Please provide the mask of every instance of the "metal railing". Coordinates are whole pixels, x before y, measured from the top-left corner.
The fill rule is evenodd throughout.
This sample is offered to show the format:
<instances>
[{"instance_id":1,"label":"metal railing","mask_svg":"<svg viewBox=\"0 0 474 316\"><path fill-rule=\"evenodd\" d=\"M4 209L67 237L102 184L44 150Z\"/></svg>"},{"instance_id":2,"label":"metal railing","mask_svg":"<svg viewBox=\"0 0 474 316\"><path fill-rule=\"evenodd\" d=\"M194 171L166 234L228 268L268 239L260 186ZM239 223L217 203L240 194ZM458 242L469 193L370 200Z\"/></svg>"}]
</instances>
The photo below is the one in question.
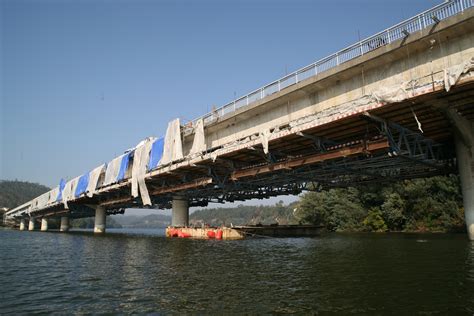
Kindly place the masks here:
<instances>
[{"instance_id":1,"label":"metal railing","mask_svg":"<svg viewBox=\"0 0 474 316\"><path fill-rule=\"evenodd\" d=\"M348 61L363 55L380 47L395 41L406 37L410 34L438 23L442 20L462 12L470 7L474 6L474 0L451 0L438 5L372 36L358 42L331 55L326 57L268 84L249 93L188 123L186 127L194 127L199 119L203 119L205 124L211 123L218 118L233 112L240 108L244 107L306 79L317 75Z\"/></svg>"}]
</instances>

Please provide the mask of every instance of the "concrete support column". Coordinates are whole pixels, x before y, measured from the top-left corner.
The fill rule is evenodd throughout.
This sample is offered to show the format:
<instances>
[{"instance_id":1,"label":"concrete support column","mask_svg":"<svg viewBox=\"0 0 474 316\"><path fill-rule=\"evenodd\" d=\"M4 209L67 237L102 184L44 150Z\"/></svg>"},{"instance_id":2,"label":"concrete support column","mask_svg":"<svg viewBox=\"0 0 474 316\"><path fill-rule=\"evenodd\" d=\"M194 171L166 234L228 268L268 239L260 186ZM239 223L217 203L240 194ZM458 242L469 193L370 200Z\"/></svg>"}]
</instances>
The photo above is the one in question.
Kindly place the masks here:
<instances>
[{"instance_id":1,"label":"concrete support column","mask_svg":"<svg viewBox=\"0 0 474 316\"><path fill-rule=\"evenodd\" d=\"M102 207L97 205L95 213L95 218L94 233L105 233L106 227L106 212L105 208Z\"/></svg>"},{"instance_id":2,"label":"concrete support column","mask_svg":"<svg viewBox=\"0 0 474 316\"><path fill-rule=\"evenodd\" d=\"M177 196L173 198L172 205L172 221L171 226L178 227L185 227L189 225L189 204L188 199L185 198L185 197Z\"/></svg>"},{"instance_id":3,"label":"concrete support column","mask_svg":"<svg viewBox=\"0 0 474 316\"><path fill-rule=\"evenodd\" d=\"M32 217L29 219L29 223L28 230L31 231L35 230L35 219L36 218Z\"/></svg>"},{"instance_id":4,"label":"concrete support column","mask_svg":"<svg viewBox=\"0 0 474 316\"><path fill-rule=\"evenodd\" d=\"M20 224L19 229L20 231L24 231L25 229L25 225L26 227L25 223L25 219L21 218L23 219L20 219Z\"/></svg>"},{"instance_id":5,"label":"concrete support column","mask_svg":"<svg viewBox=\"0 0 474 316\"><path fill-rule=\"evenodd\" d=\"M42 218L41 221L41 229L39 230L43 231L47 231L48 229L48 220L46 218Z\"/></svg>"},{"instance_id":6,"label":"concrete support column","mask_svg":"<svg viewBox=\"0 0 474 316\"><path fill-rule=\"evenodd\" d=\"M456 156L459 172L462 192L466 226L469 239L474 241L474 124L462 117L455 110L448 110L447 114L455 128L455 134Z\"/></svg>"},{"instance_id":7,"label":"concrete support column","mask_svg":"<svg viewBox=\"0 0 474 316\"><path fill-rule=\"evenodd\" d=\"M60 226L60 231L63 232L67 232L69 229L69 217L65 216L63 217L61 217Z\"/></svg>"},{"instance_id":8,"label":"concrete support column","mask_svg":"<svg viewBox=\"0 0 474 316\"><path fill-rule=\"evenodd\" d=\"M474 166L474 159L473 155L474 145L469 148L461 138L457 137L455 142L456 144L457 162L460 176L461 186L463 198L463 202L468 236L470 240L474 240L474 174L473 170Z\"/></svg>"}]
</instances>

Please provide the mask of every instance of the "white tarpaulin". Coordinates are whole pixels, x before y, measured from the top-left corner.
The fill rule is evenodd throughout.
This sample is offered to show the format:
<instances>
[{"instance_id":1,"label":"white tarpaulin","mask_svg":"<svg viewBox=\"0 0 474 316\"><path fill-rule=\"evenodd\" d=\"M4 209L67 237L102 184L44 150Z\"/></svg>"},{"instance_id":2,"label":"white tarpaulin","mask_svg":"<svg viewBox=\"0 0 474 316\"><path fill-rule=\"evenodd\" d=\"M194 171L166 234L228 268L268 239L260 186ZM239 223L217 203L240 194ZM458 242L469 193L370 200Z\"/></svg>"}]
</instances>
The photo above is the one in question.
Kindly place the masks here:
<instances>
[{"instance_id":1,"label":"white tarpaulin","mask_svg":"<svg viewBox=\"0 0 474 316\"><path fill-rule=\"evenodd\" d=\"M416 85L416 83L410 81L406 81L398 85L388 87L384 87L372 93L372 97L378 102L383 103L390 103L403 101L409 97L408 91L407 91L409 87Z\"/></svg>"},{"instance_id":2,"label":"white tarpaulin","mask_svg":"<svg viewBox=\"0 0 474 316\"><path fill-rule=\"evenodd\" d=\"M63 190L62 195L63 202L66 209L68 209L68 207L67 203L69 200L73 200L77 185L78 182L80 177L77 177L67 182Z\"/></svg>"},{"instance_id":3,"label":"white tarpaulin","mask_svg":"<svg viewBox=\"0 0 474 316\"><path fill-rule=\"evenodd\" d=\"M207 149L205 141L204 126L204 122L202 118L198 120L194 129L194 138L192 147L190 151L190 155L203 152Z\"/></svg>"},{"instance_id":4,"label":"white tarpaulin","mask_svg":"<svg viewBox=\"0 0 474 316\"><path fill-rule=\"evenodd\" d=\"M269 143L269 138L271 134L269 130L267 129L264 130L264 131L260 133L260 137L264 153L267 154L268 154L269 150L268 141Z\"/></svg>"},{"instance_id":5,"label":"white tarpaulin","mask_svg":"<svg viewBox=\"0 0 474 316\"><path fill-rule=\"evenodd\" d=\"M91 198L94 194L97 188L98 181L101 174L106 169L106 165L102 164L101 166L97 167L90 172L89 175L89 182L87 188L87 196Z\"/></svg>"},{"instance_id":6,"label":"white tarpaulin","mask_svg":"<svg viewBox=\"0 0 474 316\"><path fill-rule=\"evenodd\" d=\"M180 119L176 119L170 122L169 122L165 138L163 156L160 164L167 164L173 161L184 158L183 157L182 143L181 136Z\"/></svg>"},{"instance_id":7,"label":"white tarpaulin","mask_svg":"<svg viewBox=\"0 0 474 316\"><path fill-rule=\"evenodd\" d=\"M444 82L445 88L449 93L450 88L457 83L462 74L468 73L470 70L474 69L474 57L469 60L462 63L449 68L444 70Z\"/></svg>"},{"instance_id":8,"label":"white tarpaulin","mask_svg":"<svg viewBox=\"0 0 474 316\"><path fill-rule=\"evenodd\" d=\"M106 170L105 177L103 185L106 186L111 184L117 182L117 177L119 173L122 160L122 159L125 154L114 159L107 164L107 168Z\"/></svg>"},{"instance_id":9,"label":"white tarpaulin","mask_svg":"<svg viewBox=\"0 0 474 316\"><path fill-rule=\"evenodd\" d=\"M58 186L54 188L50 191L49 199L48 200L48 204L52 204L56 202L59 192L59 186Z\"/></svg>"},{"instance_id":10,"label":"white tarpaulin","mask_svg":"<svg viewBox=\"0 0 474 316\"><path fill-rule=\"evenodd\" d=\"M145 181L145 176L147 169L147 164L149 160L151 148L156 138L150 137L139 143L135 149L133 162L131 184L131 192L133 197L137 197L140 190L140 193L143 205L151 205L151 202Z\"/></svg>"},{"instance_id":11,"label":"white tarpaulin","mask_svg":"<svg viewBox=\"0 0 474 316\"><path fill-rule=\"evenodd\" d=\"M41 209L45 207L47 204L49 199L50 193L50 191L49 191L45 193L36 198L35 208Z\"/></svg>"}]
</instances>

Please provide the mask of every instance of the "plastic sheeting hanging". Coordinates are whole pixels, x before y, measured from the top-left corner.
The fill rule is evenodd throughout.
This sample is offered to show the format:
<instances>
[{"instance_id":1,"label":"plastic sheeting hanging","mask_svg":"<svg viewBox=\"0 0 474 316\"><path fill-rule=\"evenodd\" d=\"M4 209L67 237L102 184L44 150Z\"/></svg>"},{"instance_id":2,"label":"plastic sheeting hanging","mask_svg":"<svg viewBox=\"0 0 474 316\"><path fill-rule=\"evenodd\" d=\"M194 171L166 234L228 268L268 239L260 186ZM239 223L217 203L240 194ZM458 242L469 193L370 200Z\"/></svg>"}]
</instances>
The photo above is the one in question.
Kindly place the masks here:
<instances>
[{"instance_id":1,"label":"plastic sheeting hanging","mask_svg":"<svg viewBox=\"0 0 474 316\"><path fill-rule=\"evenodd\" d=\"M163 155L162 159L161 164L167 164L179 159L183 158L182 142L181 137L180 119L176 119L170 122L169 122L165 138Z\"/></svg>"},{"instance_id":2,"label":"plastic sheeting hanging","mask_svg":"<svg viewBox=\"0 0 474 316\"><path fill-rule=\"evenodd\" d=\"M149 160L150 156L150 152L153 144L155 142L155 138L149 137L143 141L135 148L134 155L134 159L132 169L131 193L133 197L137 197L140 190L140 193L143 205L151 205L151 202L145 181L145 176L147 169L147 164Z\"/></svg>"},{"instance_id":3,"label":"plastic sheeting hanging","mask_svg":"<svg viewBox=\"0 0 474 316\"><path fill-rule=\"evenodd\" d=\"M121 162L120 167L116 180L116 182L118 182L126 178L126 171L127 171L131 155L132 155L133 151L131 152L129 152L123 155Z\"/></svg>"},{"instance_id":4,"label":"plastic sheeting hanging","mask_svg":"<svg viewBox=\"0 0 474 316\"><path fill-rule=\"evenodd\" d=\"M89 173L86 173L80 177L77 183L75 192L74 197L77 198L84 193L86 193L89 181Z\"/></svg>"},{"instance_id":5,"label":"plastic sheeting hanging","mask_svg":"<svg viewBox=\"0 0 474 316\"><path fill-rule=\"evenodd\" d=\"M378 102L385 103L390 103L403 101L409 97L408 88L414 83L410 81L405 81L398 85L391 86L387 87L383 87L380 89L372 93L372 98Z\"/></svg>"},{"instance_id":6,"label":"plastic sheeting hanging","mask_svg":"<svg viewBox=\"0 0 474 316\"><path fill-rule=\"evenodd\" d=\"M89 182L87 188L87 195L88 197L92 197L96 191L98 183L100 176L106 169L106 165L102 164L101 166L97 167L90 172L89 175Z\"/></svg>"},{"instance_id":7,"label":"plastic sheeting hanging","mask_svg":"<svg viewBox=\"0 0 474 316\"><path fill-rule=\"evenodd\" d=\"M149 162L148 167L148 171L150 171L158 167L161 161L163 156L164 144L164 138L162 137L163 138L156 139L152 145L151 149Z\"/></svg>"},{"instance_id":8,"label":"plastic sheeting hanging","mask_svg":"<svg viewBox=\"0 0 474 316\"><path fill-rule=\"evenodd\" d=\"M264 130L264 131L260 133L260 137L264 153L267 154L268 154L269 150L269 144L268 146L269 138L271 135L270 131L267 129Z\"/></svg>"},{"instance_id":9,"label":"plastic sheeting hanging","mask_svg":"<svg viewBox=\"0 0 474 316\"><path fill-rule=\"evenodd\" d=\"M117 157L108 163L105 175L103 186L106 186L117 182L125 178L125 174L128 167L131 152L128 152L118 157Z\"/></svg>"},{"instance_id":10,"label":"plastic sheeting hanging","mask_svg":"<svg viewBox=\"0 0 474 316\"><path fill-rule=\"evenodd\" d=\"M190 155L203 152L207 149L205 141L204 124L204 122L202 118L197 121L196 126L194 129L194 138L192 147L190 151Z\"/></svg>"},{"instance_id":11,"label":"plastic sheeting hanging","mask_svg":"<svg viewBox=\"0 0 474 316\"><path fill-rule=\"evenodd\" d=\"M444 70L444 83L446 91L449 92L451 87L456 84L459 79L461 75L467 73L473 69L474 69L474 57L462 63L449 68Z\"/></svg>"},{"instance_id":12,"label":"plastic sheeting hanging","mask_svg":"<svg viewBox=\"0 0 474 316\"><path fill-rule=\"evenodd\" d=\"M63 203L66 209L68 209L68 207L67 202L73 199L74 199L74 194L80 177L77 177L71 180L66 183L64 188L62 192L62 197Z\"/></svg>"},{"instance_id":13,"label":"plastic sheeting hanging","mask_svg":"<svg viewBox=\"0 0 474 316\"><path fill-rule=\"evenodd\" d=\"M60 179L59 188L59 192L56 199L56 202L60 202L62 199L62 193L65 187L66 183L67 182L63 179Z\"/></svg>"},{"instance_id":14,"label":"plastic sheeting hanging","mask_svg":"<svg viewBox=\"0 0 474 316\"><path fill-rule=\"evenodd\" d=\"M51 190L50 193L48 201L48 204L52 204L56 202L57 200L58 195L61 193L59 192L60 188L61 187L57 186Z\"/></svg>"}]
</instances>

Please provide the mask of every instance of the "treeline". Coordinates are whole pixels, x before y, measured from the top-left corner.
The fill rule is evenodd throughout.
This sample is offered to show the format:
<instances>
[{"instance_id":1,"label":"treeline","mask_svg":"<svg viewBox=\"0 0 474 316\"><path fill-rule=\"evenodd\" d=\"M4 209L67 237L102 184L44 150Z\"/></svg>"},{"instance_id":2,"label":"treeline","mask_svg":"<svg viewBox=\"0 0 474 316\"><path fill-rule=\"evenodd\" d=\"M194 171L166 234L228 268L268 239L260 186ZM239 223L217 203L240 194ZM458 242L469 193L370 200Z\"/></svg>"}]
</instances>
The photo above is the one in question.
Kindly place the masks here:
<instances>
[{"instance_id":1,"label":"treeline","mask_svg":"<svg viewBox=\"0 0 474 316\"><path fill-rule=\"evenodd\" d=\"M71 227L73 228L90 229L94 228L94 223L95 219L92 217L88 217L90 218L85 218L75 219L71 220ZM122 224L121 226L113 217L107 216L106 223L106 227L109 228L122 228Z\"/></svg>"},{"instance_id":2,"label":"treeline","mask_svg":"<svg viewBox=\"0 0 474 316\"><path fill-rule=\"evenodd\" d=\"M203 223L214 226L229 225L253 225L260 224L267 225L277 223L281 225L292 224L297 224L298 220L294 215L294 209L297 207L295 202L285 206L281 200L280 202L273 206L246 206L242 205L232 208L211 208L199 210L190 215L190 225L200 225Z\"/></svg>"},{"instance_id":3,"label":"treeline","mask_svg":"<svg viewBox=\"0 0 474 316\"><path fill-rule=\"evenodd\" d=\"M6 207L6 208L10 209L25 203L42 194L50 190L50 188L40 184L21 181L0 180L0 208Z\"/></svg>"},{"instance_id":4,"label":"treeline","mask_svg":"<svg viewBox=\"0 0 474 316\"><path fill-rule=\"evenodd\" d=\"M358 188L332 189L327 191L306 193L302 197L298 205L295 215L301 222L322 225L331 231L372 231L379 232L390 231L445 232L461 231L465 230L461 191L458 176L439 176L423 179L409 180L387 185L380 185L376 184Z\"/></svg>"}]
</instances>

